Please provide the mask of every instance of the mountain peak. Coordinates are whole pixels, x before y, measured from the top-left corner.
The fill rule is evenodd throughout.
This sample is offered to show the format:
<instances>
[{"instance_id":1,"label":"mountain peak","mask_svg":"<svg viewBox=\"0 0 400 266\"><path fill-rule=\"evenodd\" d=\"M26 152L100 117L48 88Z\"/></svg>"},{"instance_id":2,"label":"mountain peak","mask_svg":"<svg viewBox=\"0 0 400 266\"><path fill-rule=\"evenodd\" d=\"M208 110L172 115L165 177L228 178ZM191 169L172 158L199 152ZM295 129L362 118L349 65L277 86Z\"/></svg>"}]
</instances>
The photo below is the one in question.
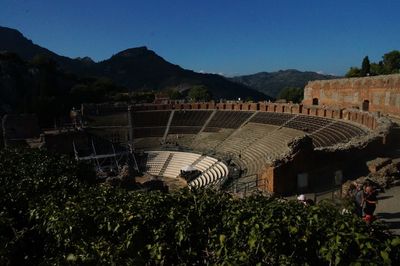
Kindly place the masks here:
<instances>
[{"instance_id":1,"label":"mountain peak","mask_svg":"<svg viewBox=\"0 0 400 266\"><path fill-rule=\"evenodd\" d=\"M14 52L18 54L22 59L27 60L31 60L35 55L40 54L50 55L48 56L54 57L59 56L54 53L46 49L35 44L29 39L25 37L22 33L15 29L0 26L0 50Z\"/></svg>"},{"instance_id":2,"label":"mountain peak","mask_svg":"<svg viewBox=\"0 0 400 266\"><path fill-rule=\"evenodd\" d=\"M23 34L20 32L18 30L6 27L0 26L0 33L2 36L3 37L14 37L24 38Z\"/></svg>"},{"instance_id":3,"label":"mountain peak","mask_svg":"<svg viewBox=\"0 0 400 266\"><path fill-rule=\"evenodd\" d=\"M136 57L148 54L155 54L154 52L150 50L145 46L141 46L141 47L130 48L122 51L114 55L113 57L125 57L129 58Z\"/></svg>"},{"instance_id":4,"label":"mountain peak","mask_svg":"<svg viewBox=\"0 0 400 266\"><path fill-rule=\"evenodd\" d=\"M84 57L77 57L76 60L81 61L83 63L87 64L91 64L95 63L90 57L86 56Z\"/></svg>"}]
</instances>

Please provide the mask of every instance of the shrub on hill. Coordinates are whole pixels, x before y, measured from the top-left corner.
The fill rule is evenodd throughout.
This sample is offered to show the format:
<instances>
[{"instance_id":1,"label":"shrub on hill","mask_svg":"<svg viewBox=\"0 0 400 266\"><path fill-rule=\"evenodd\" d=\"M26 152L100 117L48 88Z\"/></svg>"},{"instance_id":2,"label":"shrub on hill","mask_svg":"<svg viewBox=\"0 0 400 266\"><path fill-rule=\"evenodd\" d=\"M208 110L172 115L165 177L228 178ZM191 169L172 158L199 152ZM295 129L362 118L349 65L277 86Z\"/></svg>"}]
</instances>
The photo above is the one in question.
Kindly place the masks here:
<instances>
[{"instance_id":1,"label":"shrub on hill","mask_svg":"<svg viewBox=\"0 0 400 266\"><path fill-rule=\"evenodd\" d=\"M278 99L284 99L288 102L299 103L303 100L304 89L300 88L292 87L286 87L288 88L284 88L280 93L278 97Z\"/></svg>"},{"instance_id":2,"label":"shrub on hill","mask_svg":"<svg viewBox=\"0 0 400 266\"><path fill-rule=\"evenodd\" d=\"M346 77L350 78L353 77L358 77L371 76L380 75L395 74L400 73L400 51L394 49L393 51L386 53L382 56L382 60L377 63L370 63L368 56L364 57L361 65L361 69L357 67L351 67L346 74Z\"/></svg>"},{"instance_id":3,"label":"shrub on hill","mask_svg":"<svg viewBox=\"0 0 400 266\"><path fill-rule=\"evenodd\" d=\"M183 190L172 194L157 192L146 193L130 192L101 184L92 184L86 180L92 173L85 165L81 165L68 158L41 151L18 151L2 150L0 154L0 203L2 207L0 214L0 261L1 265L14 264L114 264L121 265L165 264L241 264L245 265L268 264L309 264L316 265L360 263L387 264L400 262L400 238L387 234L380 224L367 225L360 219L350 214L343 215L332 205L327 202L316 206L306 206L298 202L256 195L243 199L237 198L227 193L204 190L195 191Z\"/></svg>"}]
</instances>

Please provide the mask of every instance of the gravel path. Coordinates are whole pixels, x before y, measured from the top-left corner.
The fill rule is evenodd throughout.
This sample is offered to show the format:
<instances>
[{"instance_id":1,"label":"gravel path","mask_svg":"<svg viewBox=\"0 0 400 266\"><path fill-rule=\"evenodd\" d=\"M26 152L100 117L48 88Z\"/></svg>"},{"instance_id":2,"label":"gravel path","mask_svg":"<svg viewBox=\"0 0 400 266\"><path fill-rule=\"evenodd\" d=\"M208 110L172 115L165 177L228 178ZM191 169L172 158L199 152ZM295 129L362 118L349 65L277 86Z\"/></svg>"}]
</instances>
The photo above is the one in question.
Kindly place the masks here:
<instances>
[{"instance_id":1,"label":"gravel path","mask_svg":"<svg viewBox=\"0 0 400 266\"><path fill-rule=\"evenodd\" d=\"M400 186L390 188L383 193L379 194L377 207L375 213L378 218L386 222L393 233L400 235Z\"/></svg>"}]
</instances>

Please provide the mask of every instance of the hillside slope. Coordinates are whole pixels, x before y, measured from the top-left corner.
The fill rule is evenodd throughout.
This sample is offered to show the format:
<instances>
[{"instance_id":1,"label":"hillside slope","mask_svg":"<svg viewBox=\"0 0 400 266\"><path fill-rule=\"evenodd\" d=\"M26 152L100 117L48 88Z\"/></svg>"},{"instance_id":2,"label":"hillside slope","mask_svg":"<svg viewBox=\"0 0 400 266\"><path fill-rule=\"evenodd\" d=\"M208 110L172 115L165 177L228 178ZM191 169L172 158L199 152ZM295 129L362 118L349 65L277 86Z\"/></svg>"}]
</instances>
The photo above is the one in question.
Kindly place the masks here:
<instances>
[{"instance_id":1,"label":"hillside slope","mask_svg":"<svg viewBox=\"0 0 400 266\"><path fill-rule=\"evenodd\" d=\"M308 81L315 80L320 80L338 78L330 75L325 75L314 72L308 71L304 72L296 70L291 69L289 70L282 70L275 72L260 72L255 74L249 75L238 76L231 78L231 80L250 87L268 95L275 98L279 95L280 91L288 87L295 87L304 88Z\"/></svg>"}]
</instances>

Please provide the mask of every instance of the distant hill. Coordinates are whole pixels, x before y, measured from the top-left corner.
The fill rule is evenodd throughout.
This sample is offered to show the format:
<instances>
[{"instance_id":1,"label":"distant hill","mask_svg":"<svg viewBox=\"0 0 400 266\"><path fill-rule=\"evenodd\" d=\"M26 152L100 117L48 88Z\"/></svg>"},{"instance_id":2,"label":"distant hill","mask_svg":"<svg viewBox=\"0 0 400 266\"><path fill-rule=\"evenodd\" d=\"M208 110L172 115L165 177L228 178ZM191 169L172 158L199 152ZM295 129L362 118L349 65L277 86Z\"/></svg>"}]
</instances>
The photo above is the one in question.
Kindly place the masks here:
<instances>
[{"instance_id":1,"label":"distant hill","mask_svg":"<svg viewBox=\"0 0 400 266\"><path fill-rule=\"evenodd\" d=\"M184 69L177 65L172 64L168 62L154 52L145 47L138 47L125 50L118 53L107 60L95 64L90 70L92 75L105 76L110 78L116 82L133 90L144 89L153 89L160 90L173 87L187 88L193 85L205 85L211 92L215 99L223 98L232 99L240 97L243 98L250 97L257 100L264 99L270 99L263 94L242 84L235 83L222 76L214 74L204 74Z\"/></svg>"},{"instance_id":2,"label":"distant hill","mask_svg":"<svg viewBox=\"0 0 400 266\"><path fill-rule=\"evenodd\" d=\"M282 70L275 72L262 72L250 75L238 76L231 78L231 80L250 87L272 97L276 98L279 94L281 90L287 87L298 87L302 88L306 85L308 81L315 80L333 79L338 77L329 75L317 74L319 73L309 71L303 72L296 70L291 69L289 70Z\"/></svg>"},{"instance_id":3,"label":"distant hill","mask_svg":"<svg viewBox=\"0 0 400 266\"><path fill-rule=\"evenodd\" d=\"M80 58L74 59L68 58L70 57L61 56L47 49L35 44L24 36L17 30L5 27L0 27L0 51L7 51L16 53L21 58L28 61L32 60L36 55L45 55L51 58L57 62L62 68L68 71L75 72L82 71L82 68L86 68L88 62L86 57L82 59Z\"/></svg>"},{"instance_id":4,"label":"distant hill","mask_svg":"<svg viewBox=\"0 0 400 266\"><path fill-rule=\"evenodd\" d=\"M33 59L38 54L45 55L56 61L59 67L64 70L82 76L88 76L105 77L109 78L118 84L124 86L131 91L147 89L150 90L160 90L173 87L186 88L196 85L203 85L207 87L215 99L225 98L226 99L231 99L240 97L244 99L248 97L257 100L270 99L268 96L243 84L234 82L222 76L213 74L203 74L184 69L177 65L172 64L168 62L154 52L145 47L133 48L122 51L116 54L109 59L96 63L87 57L74 59L59 55L47 49L37 45L25 37L17 30L4 27L0 27L0 50L13 52L17 54L23 59L28 61Z\"/></svg>"}]
</instances>

